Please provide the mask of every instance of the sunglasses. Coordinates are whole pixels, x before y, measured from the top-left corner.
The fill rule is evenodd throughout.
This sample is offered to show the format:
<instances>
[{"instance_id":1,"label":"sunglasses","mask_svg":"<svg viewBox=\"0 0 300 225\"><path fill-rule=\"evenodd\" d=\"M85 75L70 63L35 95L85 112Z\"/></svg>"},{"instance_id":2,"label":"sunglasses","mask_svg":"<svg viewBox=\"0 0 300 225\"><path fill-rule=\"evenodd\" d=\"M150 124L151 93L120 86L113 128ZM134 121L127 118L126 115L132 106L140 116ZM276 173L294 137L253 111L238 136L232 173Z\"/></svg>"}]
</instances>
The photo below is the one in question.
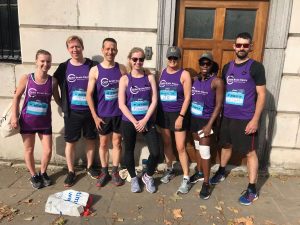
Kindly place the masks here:
<instances>
[{"instance_id":1,"label":"sunglasses","mask_svg":"<svg viewBox=\"0 0 300 225\"><path fill-rule=\"evenodd\" d=\"M144 62L145 58L136 58L134 57L130 59L132 60L132 61L136 63L137 61L142 62Z\"/></svg>"},{"instance_id":2,"label":"sunglasses","mask_svg":"<svg viewBox=\"0 0 300 225\"><path fill-rule=\"evenodd\" d=\"M208 61L199 61L199 65L202 66L208 66L208 67L212 65L212 62Z\"/></svg>"},{"instance_id":3,"label":"sunglasses","mask_svg":"<svg viewBox=\"0 0 300 225\"><path fill-rule=\"evenodd\" d=\"M167 58L169 59L167 60L171 61L172 60L177 61L178 59L178 57L175 57L171 56Z\"/></svg>"},{"instance_id":4,"label":"sunglasses","mask_svg":"<svg viewBox=\"0 0 300 225\"><path fill-rule=\"evenodd\" d=\"M243 45L243 48L249 48L250 46L250 44L247 44L235 43L235 45L237 48L241 48Z\"/></svg>"}]
</instances>

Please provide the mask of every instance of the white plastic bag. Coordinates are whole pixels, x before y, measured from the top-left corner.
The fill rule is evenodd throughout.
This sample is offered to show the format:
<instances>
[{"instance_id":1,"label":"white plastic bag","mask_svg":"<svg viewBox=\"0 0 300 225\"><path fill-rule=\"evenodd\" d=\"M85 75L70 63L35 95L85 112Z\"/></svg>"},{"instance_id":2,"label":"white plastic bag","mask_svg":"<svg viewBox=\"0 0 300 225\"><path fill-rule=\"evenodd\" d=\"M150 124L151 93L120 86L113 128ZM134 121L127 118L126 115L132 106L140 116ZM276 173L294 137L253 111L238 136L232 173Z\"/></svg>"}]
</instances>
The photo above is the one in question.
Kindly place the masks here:
<instances>
[{"instance_id":1,"label":"white plastic bag","mask_svg":"<svg viewBox=\"0 0 300 225\"><path fill-rule=\"evenodd\" d=\"M45 206L45 212L52 214L59 214L71 216L75 216L79 217L84 212L84 208L82 205L76 204L72 202L63 200L63 199L57 197L56 194L54 194L49 196Z\"/></svg>"},{"instance_id":2,"label":"white plastic bag","mask_svg":"<svg viewBox=\"0 0 300 225\"><path fill-rule=\"evenodd\" d=\"M67 201L84 206L85 207L87 203L89 198L89 194L85 192L76 191L71 189L70 190L66 190L62 192L55 193L55 196L64 200Z\"/></svg>"},{"instance_id":3,"label":"white plastic bag","mask_svg":"<svg viewBox=\"0 0 300 225\"><path fill-rule=\"evenodd\" d=\"M16 129L12 128L11 124L12 108L12 103L10 103L3 113L0 120L0 132L2 137L8 137L19 133L20 132L20 128L19 125Z\"/></svg>"}]
</instances>

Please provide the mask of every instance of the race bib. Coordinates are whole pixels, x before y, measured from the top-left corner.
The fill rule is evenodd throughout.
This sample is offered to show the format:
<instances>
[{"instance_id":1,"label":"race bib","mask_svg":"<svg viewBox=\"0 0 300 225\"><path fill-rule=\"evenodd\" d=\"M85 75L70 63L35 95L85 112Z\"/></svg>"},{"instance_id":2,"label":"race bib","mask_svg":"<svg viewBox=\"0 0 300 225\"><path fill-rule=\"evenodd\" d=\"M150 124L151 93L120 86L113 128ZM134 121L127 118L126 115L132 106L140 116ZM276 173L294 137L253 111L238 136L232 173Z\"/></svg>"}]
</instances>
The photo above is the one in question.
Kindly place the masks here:
<instances>
[{"instance_id":1,"label":"race bib","mask_svg":"<svg viewBox=\"0 0 300 225\"><path fill-rule=\"evenodd\" d=\"M72 95L71 104L73 105L88 106L86 99L86 91L78 90L74 91L73 90Z\"/></svg>"},{"instance_id":2,"label":"race bib","mask_svg":"<svg viewBox=\"0 0 300 225\"><path fill-rule=\"evenodd\" d=\"M27 107L26 109L26 113L28 114L40 116L43 116L47 114L48 104L46 103L34 101L28 101Z\"/></svg>"},{"instance_id":3,"label":"race bib","mask_svg":"<svg viewBox=\"0 0 300 225\"><path fill-rule=\"evenodd\" d=\"M197 103L199 102L192 102L191 107L191 111L192 115L201 116L203 115L203 111L204 105L202 102Z\"/></svg>"},{"instance_id":4,"label":"race bib","mask_svg":"<svg viewBox=\"0 0 300 225\"><path fill-rule=\"evenodd\" d=\"M131 111L132 115L145 115L147 113L149 106L149 101L145 100L141 100L137 101L132 101L131 104Z\"/></svg>"},{"instance_id":5,"label":"race bib","mask_svg":"<svg viewBox=\"0 0 300 225\"><path fill-rule=\"evenodd\" d=\"M105 90L104 93L105 97L105 101L111 101L117 99L118 93L118 89L111 89L109 90Z\"/></svg>"},{"instance_id":6,"label":"race bib","mask_svg":"<svg viewBox=\"0 0 300 225\"><path fill-rule=\"evenodd\" d=\"M175 90L160 90L160 100L164 102L173 102L177 101L177 91Z\"/></svg>"},{"instance_id":7,"label":"race bib","mask_svg":"<svg viewBox=\"0 0 300 225\"><path fill-rule=\"evenodd\" d=\"M226 104L241 106L243 106L245 94L244 95L244 90L239 90L235 91L234 90L226 92L226 96L225 100Z\"/></svg>"}]
</instances>

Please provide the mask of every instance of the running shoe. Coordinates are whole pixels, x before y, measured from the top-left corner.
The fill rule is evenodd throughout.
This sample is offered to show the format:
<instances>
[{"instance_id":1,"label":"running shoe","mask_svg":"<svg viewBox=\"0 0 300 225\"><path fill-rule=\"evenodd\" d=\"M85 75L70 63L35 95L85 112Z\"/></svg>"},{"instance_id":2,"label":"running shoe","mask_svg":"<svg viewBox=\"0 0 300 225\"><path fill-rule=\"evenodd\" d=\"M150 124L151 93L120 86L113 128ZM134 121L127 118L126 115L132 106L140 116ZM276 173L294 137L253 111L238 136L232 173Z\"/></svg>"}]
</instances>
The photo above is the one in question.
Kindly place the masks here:
<instances>
[{"instance_id":1,"label":"running shoe","mask_svg":"<svg viewBox=\"0 0 300 225\"><path fill-rule=\"evenodd\" d=\"M86 171L89 176L93 179L98 179L99 177L99 173L97 171L90 167L91 168L87 168Z\"/></svg>"},{"instance_id":2,"label":"running shoe","mask_svg":"<svg viewBox=\"0 0 300 225\"><path fill-rule=\"evenodd\" d=\"M191 184L189 180L187 179L183 179L183 180L178 190L177 189L177 193L186 194L188 193L192 185Z\"/></svg>"},{"instance_id":3,"label":"running shoe","mask_svg":"<svg viewBox=\"0 0 300 225\"><path fill-rule=\"evenodd\" d=\"M69 171L66 178L64 182L64 187L70 187L74 185L76 177L75 172L73 172Z\"/></svg>"},{"instance_id":4,"label":"running shoe","mask_svg":"<svg viewBox=\"0 0 300 225\"><path fill-rule=\"evenodd\" d=\"M171 182L169 181L175 177L175 173L174 169L170 170L167 169L164 173L160 180L162 183L166 183L164 184Z\"/></svg>"},{"instance_id":5,"label":"running shoe","mask_svg":"<svg viewBox=\"0 0 300 225\"><path fill-rule=\"evenodd\" d=\"M96 184L97 187L102 187L106 185L107 183L111 178L112 177L108 174L101 172Z\"/></svg>"},{"instance_id":6,"label":"running shoe","mask_svg":"<svg viewBox=\"0 0 300 225\"><path fill-rule=\"evenodd\" d=\"M208 183L205 183L203 182L201 190L199 194L200 198L205 200L209 199L211 193L210 186Z\"/></svg>"},{"instance_id":7,"label":"running shoe","mask_svg":"<svg viewBox=\"0 0 300 225\"><path fill-rule=\"evenodd\" d=\"M49 177L46 172L44 173L39 173L40 179L41 180L44 187L50 186L52 183L51 179Z\"/></svg>"},{"instance_id":8,"label":"running shoe","mask_svg":"<svg viewBox=\"0 0 300 225\"><path fill-rule=\"evenodd\" d=\"M35 175L30 178L30 182L33 188L35 189L39 189L43 187L43 184L41 179L39 175L35 174L37 175Z\"/></svg>"},{"instance_id":9,"label":"running shoe","mask_svg":"<svg viewBox=\"0 0 300 225\"><path fill-rule=\"evenodd\" d=\"M239 199L240 204L244 205L248 205L247 206L252 204L253 202L254 201L258 199L258 194L253 192L252 191L252 190L248 188L247 190L243 191L241 197Z\"/></svg>"},{"instance_id":10,"label":"running shoe","mask_svg":"<svg viewBox=\"0 0 300 225\"><path fill-rule=\"evenodd\" d=\"M154 193L156 192L156 188L154 182L154 180L152 176L148 176L146 173L142 176L142 180L145 185L146 189L149 193Z\"/></svg>"},{"instance_id":11,"label":"running shoe","mask_svg":"<svg viewBox=\"0 0 300 225\"><path fill-rule=\"evenodd\" d=\"M190 177L190 182L194 184L198 182L199 181L200 181L204 180L204 176L202 172L195 172L195 174Z\"/></svg>"},{"instance_id":12,"label":"running shoe","mask_svg":"<svg viewBox=\"0 0 300 225\"><path fill-rule=\"evenodd\" d=\"M138 177L137 176L133 178L131 178L131 192L136 193L142 192L141 191L141 189L139 183Z\"/></svg>"},{"instance_id":13,"label":"running shoe","mask_svg":"<svg viewBox=\"0 0 300 225\"><path fill-rule=\"evenodd\" d=\"M112 181L111 182L116 186L120 186L124 184L124 180L120 177L118 170L117 172L113 172L111 176L112 177Z\"/></svg>"},{"instance_id":14,"label":"running shoe","mask_svg":"<svg viewBox=\"0 0 300 225\"><path fill-rule=\"evenodd\" d=\"M217 171L214 176L210 179L210 183L211 185L215 185L225 180L225 174L222 174Z\"/></svg>"}]
</instances>

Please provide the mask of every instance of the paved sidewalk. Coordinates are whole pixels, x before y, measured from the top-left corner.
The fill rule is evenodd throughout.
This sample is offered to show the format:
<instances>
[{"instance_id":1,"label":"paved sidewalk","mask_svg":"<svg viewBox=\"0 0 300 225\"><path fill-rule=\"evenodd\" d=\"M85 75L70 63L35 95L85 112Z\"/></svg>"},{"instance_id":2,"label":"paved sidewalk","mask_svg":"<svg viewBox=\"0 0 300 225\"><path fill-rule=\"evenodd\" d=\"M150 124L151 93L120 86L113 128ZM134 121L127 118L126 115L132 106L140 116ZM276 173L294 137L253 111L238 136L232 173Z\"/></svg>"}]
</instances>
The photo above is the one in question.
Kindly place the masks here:
<instances>
[{"instance_id":1,"label":"paved sidewalk","mask_svg":"<svg viewBox=\"0 0 300 225\"><path fill-rule=\"evenodd\" d=\"M78 181L72 188L76 190L85 191L93 195L94 201L93 207L94 215L87 217L75 217L63 216L67 220L66 224L85 224L110 225L114 224L127 225L141 224L146 225L151 225L155 224L168 225L182 224L187 225L204 224L247 224L245 223L234 223L234 221L248 221L247 225L252 224L278 225L287 224L300 224L300 177L292 176L260 177L259 182L261 187L260 194L260 199L250 206L241 206L237 200L243 190L247 185L247 178L243 176L237 176L229 175L225 181L215 187L210 200L201 200L198 196L202 182L195 184L187 195L178 196L174 195L181 182L182 177L178 176L168 184L160 184L159 179L162 174L156 174L156 183L158 187L158 192L154 194L149 194L144 187L142 193L135 194L130 192L130 183L127 182L124 186L116 187L109 183L104 187L99 189L95 186L96 181L85 175L85 171L79 171L77 175ZM49 174L56 184L39 190L33 190L29 182L29 173L23 168L12 167L1 165L0 170L0 209L5 204L18 211L11 216L12 220L8 222L6 217L1 220L0 224L51 224L58 216L45 213L44 209L47 198L50 194L64 190L63 183L66 171L59 168L50 170ZM174 212L177 208L178 216L182 215L182 218L174 219ZM253 223L249 223L252 219Z\"/></svg>"}]
</instances>

